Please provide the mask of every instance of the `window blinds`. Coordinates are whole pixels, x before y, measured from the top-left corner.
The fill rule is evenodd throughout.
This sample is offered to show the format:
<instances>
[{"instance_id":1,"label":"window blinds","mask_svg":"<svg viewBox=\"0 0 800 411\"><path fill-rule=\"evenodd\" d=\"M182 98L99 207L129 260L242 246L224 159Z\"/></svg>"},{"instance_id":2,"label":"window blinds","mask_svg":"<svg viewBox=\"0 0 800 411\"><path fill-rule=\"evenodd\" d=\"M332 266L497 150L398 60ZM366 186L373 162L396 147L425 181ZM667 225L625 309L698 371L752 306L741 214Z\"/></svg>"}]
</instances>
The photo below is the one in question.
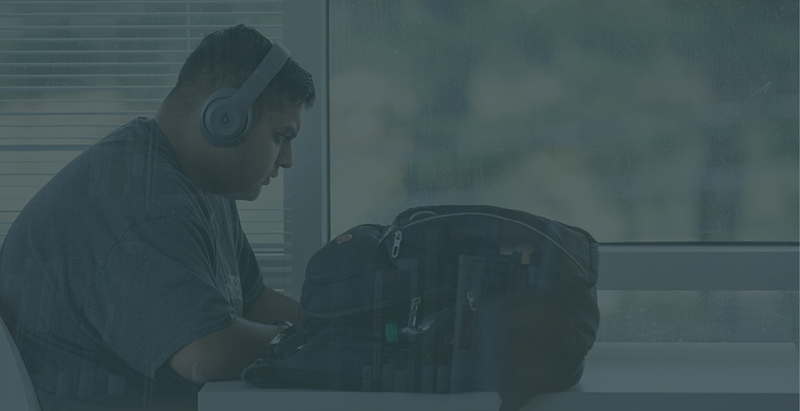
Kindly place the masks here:
<instances>
[{"instance_id":1,"label":"window blinds","mask_svg":"<svg viewBox=\"0 0 800 411\"><path fill-rule=\"evenodd\" d=\"M0 243L4 240L9 227L29 199L56 173L82 151L119 126L138 116L152 117L163 99L173 87L184 60L206 34L240 23L254 27L269 39L282 41L282 4L278 1L76 1L72 0L50 1L0 1ZM242 224L260 262L265 283L280 292L286 291L291 283L289 223L284 217L286 192L280 177L267 187L256 202L238 202Z\"/></svg>"}]
</instances>

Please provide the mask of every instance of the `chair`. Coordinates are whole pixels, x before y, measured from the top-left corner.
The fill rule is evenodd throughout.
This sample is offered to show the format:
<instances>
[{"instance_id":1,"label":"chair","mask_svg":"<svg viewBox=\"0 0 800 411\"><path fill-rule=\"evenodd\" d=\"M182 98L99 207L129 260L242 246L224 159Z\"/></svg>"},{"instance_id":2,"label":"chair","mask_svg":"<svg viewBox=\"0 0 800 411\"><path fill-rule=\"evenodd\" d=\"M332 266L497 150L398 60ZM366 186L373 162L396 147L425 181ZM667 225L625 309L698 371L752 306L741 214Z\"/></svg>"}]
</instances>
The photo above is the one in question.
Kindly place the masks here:
<instances>
[{"instance_id":1,"label":"chair","mask_svg":"<svg viewBox=\"0 0 800 411\"><path fill-rule=\"evenodd\" d=\"M0 318L0 328L2 329L0 337L0 409L12 411L40 411L40 409L34 388L29 375L20 355L15 343L4 322Z\"/></svg>"}]
</instances>

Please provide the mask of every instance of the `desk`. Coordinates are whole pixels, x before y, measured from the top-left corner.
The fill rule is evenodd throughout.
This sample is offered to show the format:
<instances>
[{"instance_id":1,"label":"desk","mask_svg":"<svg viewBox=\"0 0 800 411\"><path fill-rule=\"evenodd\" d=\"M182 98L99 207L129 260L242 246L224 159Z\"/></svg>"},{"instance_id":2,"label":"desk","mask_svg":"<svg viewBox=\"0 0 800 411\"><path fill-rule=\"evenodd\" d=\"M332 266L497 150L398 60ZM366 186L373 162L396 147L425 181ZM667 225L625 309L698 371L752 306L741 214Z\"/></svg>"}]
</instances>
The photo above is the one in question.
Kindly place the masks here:
<instances>
[{"instance_id":1,"label":"desk","mask_svg":"<svg viewBox=\"0 0 800 411\"><path fill-rule=\"evenodd\" d=\"M567 391L536 396L522 411L591 410L637 411L642 410L660 411L675 410L731 411L744 410L796 411L800 405L798 401L798 355L794 344L788 343L597 343L587 357L584 374L579 384ZM253 411L257 410L350 411L428 411L496 411L501 403L497 394L492 392L448 394L428 394L385 392L346 392L313 390L261 389L250 387L240 381L207 383L198 395L199 411Z\"/></svg>"}]
</instances>

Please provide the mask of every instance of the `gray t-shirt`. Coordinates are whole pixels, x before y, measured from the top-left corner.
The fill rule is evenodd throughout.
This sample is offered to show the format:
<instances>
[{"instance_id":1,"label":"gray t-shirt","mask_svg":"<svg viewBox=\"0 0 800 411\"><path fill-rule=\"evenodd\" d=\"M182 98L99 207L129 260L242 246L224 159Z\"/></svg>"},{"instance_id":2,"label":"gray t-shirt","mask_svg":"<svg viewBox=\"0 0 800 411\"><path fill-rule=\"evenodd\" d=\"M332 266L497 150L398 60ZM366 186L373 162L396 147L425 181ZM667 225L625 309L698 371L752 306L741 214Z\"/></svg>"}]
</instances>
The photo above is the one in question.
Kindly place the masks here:
<instances>
[{"instance_id":1,"label":"gray t-shirt","mask_svg":"<svg viewBox=\"0 0 800 411\"><path fill-rule=\"evenodd\" d=\"M0 301L4 320L16 331L16 341L37 392L42 410L91 409L95 406L129 409L171 409L196 407L197 386L178 376L166 361L178 350L198 338L231 325L236 317L244 317L264 288L255 256L242 230L234 201L217 196L203 196L182 172L174 151L153 120L139 117L118 129L74 159L33 197L14 222L0 251Z\"/></svg>"}]
</instances>

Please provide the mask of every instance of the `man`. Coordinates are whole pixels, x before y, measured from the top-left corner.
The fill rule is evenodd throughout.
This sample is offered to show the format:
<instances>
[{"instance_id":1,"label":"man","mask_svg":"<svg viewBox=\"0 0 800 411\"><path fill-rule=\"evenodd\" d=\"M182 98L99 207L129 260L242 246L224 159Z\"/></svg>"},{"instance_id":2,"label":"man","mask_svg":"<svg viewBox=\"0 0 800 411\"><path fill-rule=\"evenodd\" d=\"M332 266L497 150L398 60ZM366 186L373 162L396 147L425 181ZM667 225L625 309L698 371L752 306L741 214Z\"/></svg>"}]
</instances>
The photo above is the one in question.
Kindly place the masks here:
<instances>
[{"instance_id":1,"label":"man","mask_svg":"<svg viewBox=\"0 0 800 411\"><path fill-rule=\"evenodd\" d=\"M181 69L176 86L166 98L154 119L138 118L117 129L67 165L24 208L12 226L0 252L0 300L2 317L13 333L36 390L42 410L141 409L196 409L196 394L206 381L238 378L243 368L264 355L266 347L283 328L272 324L280 320L297 321L298 303L265 287L253 252L241 228L234 200L254 200L280 169L292 167L292 141L301 131L303 111L314 104L315 92L311 75L290 58L253 104L253 124L242 141L231 147L214 147L202 137L198 120L205 98L222 87L241 87L273 45L254 29L240 25L206 36Z\"/></svg>"}]
</instances>

